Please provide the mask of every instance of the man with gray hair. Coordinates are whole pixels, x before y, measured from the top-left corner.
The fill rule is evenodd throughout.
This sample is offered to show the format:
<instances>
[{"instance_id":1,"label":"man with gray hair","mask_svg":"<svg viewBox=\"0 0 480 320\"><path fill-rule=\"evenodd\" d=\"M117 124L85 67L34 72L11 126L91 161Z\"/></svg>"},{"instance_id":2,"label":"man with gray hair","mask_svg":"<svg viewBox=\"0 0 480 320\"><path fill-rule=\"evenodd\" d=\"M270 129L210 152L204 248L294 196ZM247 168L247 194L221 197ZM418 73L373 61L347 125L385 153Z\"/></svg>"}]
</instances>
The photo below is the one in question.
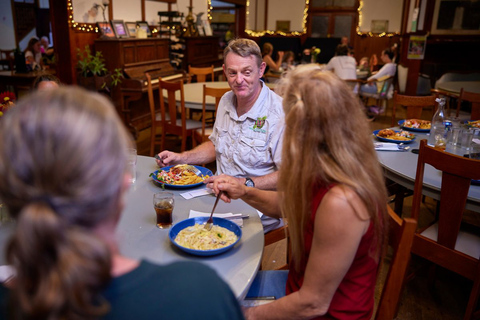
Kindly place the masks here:
<instances>
[{"instance_id":1,"label":"man with gray hair","mask_svg":"<svg viewBox=\"0 0 480 320\"><path fill-rule=\"evenodd\" d=\"M181 153L175 153L166 150L159 153L157 163L160 167L182 163L193 164L209 163L216 159L217 175L223 174L235 177L247 186L262 189L273 190L277 188L278 168L280 163L284 126L284 114L282 106L282 98L267 87L261 80L266 67L262 59L260 48L254 41L246 39L231 40L224 51L224 60L223 69L231 90L222 97L218 109L214 126L213 132L207 141L192 150ZM262 222L265 233L283 225L283 221L262 215ZM217 177L211 177L206 182L211 182Z\"/></svg>"}]
</instances>

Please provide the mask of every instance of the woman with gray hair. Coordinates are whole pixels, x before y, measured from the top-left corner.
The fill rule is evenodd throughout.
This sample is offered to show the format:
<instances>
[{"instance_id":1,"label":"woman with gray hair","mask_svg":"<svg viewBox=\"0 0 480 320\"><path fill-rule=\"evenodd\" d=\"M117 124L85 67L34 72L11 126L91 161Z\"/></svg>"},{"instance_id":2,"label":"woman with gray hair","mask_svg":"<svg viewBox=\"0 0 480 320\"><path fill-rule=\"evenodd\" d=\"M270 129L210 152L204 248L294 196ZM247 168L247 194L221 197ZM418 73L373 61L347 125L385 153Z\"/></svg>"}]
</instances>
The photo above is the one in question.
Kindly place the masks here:
<instances>
[{"instance_id":1,"label":"woman with gray hair","mask_svg":"<svg viewBox=\"0 0 480 320\"><path fill-rule=\"evenodd\" d=\"M0 197L16 222L16 229L6 248L7 261L17 270L13 281L0 285L0 318L19 319L151 319L159 317L169 319L242 319L241 311L234 296L226 284L208 267L192 262L182 262L161 266L143 260L137 261L120 254L115 236L115 228L120 219L124 203L123 199L130 182L126 168L128 148L132 146L132 141L121 122L112 104L102 96L78 88L64 87L56 90L38 91L20 102L0 120L0 135L3 141L0 146Z\"/></svg>"}]
</instances>

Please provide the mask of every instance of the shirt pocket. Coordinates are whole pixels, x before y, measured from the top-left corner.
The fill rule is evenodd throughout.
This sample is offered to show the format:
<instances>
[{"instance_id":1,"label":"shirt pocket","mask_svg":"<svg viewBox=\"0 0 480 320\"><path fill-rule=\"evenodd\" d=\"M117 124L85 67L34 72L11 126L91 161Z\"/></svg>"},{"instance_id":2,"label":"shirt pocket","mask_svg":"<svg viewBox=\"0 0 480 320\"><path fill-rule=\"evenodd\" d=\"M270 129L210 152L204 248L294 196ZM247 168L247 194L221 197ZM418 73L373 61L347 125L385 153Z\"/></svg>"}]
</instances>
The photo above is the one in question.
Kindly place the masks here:
<instances>
[{"instance_id":1,"label":"shirt pocket","mask_svg":"<svg viewBox=\"0 0 480 320\"><path fill-rule=\"evenodd\" d=\"M247 137L242 137L241 139L240 148L241 156L244 160L247 165L251 167L260 166L268 162L269 157L268 156L268 150L267 141L262 139Z\"/></svg>"},{"instance_id":2,"label":"shirt pocket","mask_svg":"<svg viewBox=\"0 0 480 320\"><path fill-rule=\"evenodd\" d=\"M225 153L228 148L230 138L229 137L228 132L226 129L220 128L215 128L216 132L215 151L216 149L217 154L225 154Z\"/></svg>"}]
</instances>

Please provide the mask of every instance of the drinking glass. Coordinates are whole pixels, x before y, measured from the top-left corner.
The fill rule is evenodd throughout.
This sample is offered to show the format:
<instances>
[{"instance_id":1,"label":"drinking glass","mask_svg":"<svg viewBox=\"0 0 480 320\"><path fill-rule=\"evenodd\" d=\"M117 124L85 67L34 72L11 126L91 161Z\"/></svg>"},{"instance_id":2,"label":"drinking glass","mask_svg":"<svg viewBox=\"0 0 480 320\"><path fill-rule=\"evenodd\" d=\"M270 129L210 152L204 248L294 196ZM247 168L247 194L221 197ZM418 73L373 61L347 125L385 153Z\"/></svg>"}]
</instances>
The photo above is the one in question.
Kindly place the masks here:
<instances>
[{"instance_id":1,"label":"drinking glass","mask_svg":"<svg viewBox=\"0 0 480 320\"><path fill-rule=\"evenodd\" d=\"M174 194L170 192L162 192L153 194L153 202L154 208L156 212L156 226L161 229L169 228L172 224L172 214L174 206Z\"/></svg>"},{"instance_id":2,"label":"drinking glass","mask_svg":"<svg viewBox=\"0 0 480 320\"><path fill-rule=\"evenodd\" d=\"M131 184L135 183L136 179L136 170L137 154L137 150L132 148L129 148L128 150L127 161L127 172L129 173L130 177L130 182Z\"/></svg>"}]
</instances>

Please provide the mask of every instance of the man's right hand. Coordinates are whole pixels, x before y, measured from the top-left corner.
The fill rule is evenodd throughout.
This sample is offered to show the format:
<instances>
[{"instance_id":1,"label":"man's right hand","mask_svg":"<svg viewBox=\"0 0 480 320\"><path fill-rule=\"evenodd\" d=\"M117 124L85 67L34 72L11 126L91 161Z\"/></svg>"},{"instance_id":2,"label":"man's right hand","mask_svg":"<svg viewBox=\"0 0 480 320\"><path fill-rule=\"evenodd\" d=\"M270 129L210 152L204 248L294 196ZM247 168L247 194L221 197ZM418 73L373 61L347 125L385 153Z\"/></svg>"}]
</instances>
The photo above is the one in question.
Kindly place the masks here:
<instances>
[{"instance_id":1,"label":"man's right hand","mask_svg":"<svg viewBox=\"0 0 480 320\"><path fill-rule=\"evenodd\" d=\"M173 165L185 163L184 162L181 154L172 152L167 150L165 150L158 154L158 157L156 157L156 162L159 167L164 167L169 165Z\"/></svg>"}]
</instances>

